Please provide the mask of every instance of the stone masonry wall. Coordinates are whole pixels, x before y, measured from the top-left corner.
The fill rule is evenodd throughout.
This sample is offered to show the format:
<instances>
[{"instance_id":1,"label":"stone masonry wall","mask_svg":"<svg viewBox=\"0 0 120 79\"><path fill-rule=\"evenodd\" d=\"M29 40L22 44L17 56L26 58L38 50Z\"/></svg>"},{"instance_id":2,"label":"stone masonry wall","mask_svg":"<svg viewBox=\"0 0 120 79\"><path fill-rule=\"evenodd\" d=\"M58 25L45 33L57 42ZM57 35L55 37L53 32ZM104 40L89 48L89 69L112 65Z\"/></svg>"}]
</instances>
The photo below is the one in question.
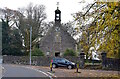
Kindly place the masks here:
<instances>
[{"instance_id":1,"label":"stone masonry wall","mask_svg":"<svg viewBox=\"0 0 120 79\"><path fill-rule=\"evenodd\" d=\"M48 32L46 36L42 38L41 42L40 40L39 48L46 54L48 51L50 56L55 56L55 52L60 52L62 55L63 53L67 48L72 49L75 51L76 47L76 41L72 38L74 37L70 37L72 36L65 30L64 26L62 26L58 24L59 25L54 25ZM56 42L56 38L58 38L58 42ZM59 29L57 32L56 29ZM58 37L56 37L57 35L58 33Z\"/></svg>"},{"instance_id":2,"label":"stone masonry wall","mask_svg":"<svg viewBox=\"0 0 120 79\"><path fill-rule=\"evenodd\" d=\"M3 56L3 63L8 64L18 64L29 65L29 57L27 56L21 56L23 57L17 56ZM32 57L32 65L43 66L50 66L50 63L53 58L54 57L40 56L38 57ZM78 57L63 57L75 63L79 62L80 64L84 62L83 60Z\"/></svg>"}]
</instances>

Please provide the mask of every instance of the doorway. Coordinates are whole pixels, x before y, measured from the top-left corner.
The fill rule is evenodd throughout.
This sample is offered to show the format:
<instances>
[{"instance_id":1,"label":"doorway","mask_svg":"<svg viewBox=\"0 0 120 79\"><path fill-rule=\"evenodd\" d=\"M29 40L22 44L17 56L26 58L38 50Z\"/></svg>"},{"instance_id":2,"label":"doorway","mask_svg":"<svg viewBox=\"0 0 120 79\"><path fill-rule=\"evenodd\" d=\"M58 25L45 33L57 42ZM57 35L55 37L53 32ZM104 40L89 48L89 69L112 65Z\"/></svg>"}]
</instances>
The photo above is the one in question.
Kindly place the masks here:
<instances>
[{"instance_id":1,"label":"doorway","mask_svg":"<svg viewBox=\"0 0 120 79\"><path fill-rule=\"evenodd\" d=\"M55 52L55 57L59 57L60 56L60 52Z\"/></svg>"}]
</instances>

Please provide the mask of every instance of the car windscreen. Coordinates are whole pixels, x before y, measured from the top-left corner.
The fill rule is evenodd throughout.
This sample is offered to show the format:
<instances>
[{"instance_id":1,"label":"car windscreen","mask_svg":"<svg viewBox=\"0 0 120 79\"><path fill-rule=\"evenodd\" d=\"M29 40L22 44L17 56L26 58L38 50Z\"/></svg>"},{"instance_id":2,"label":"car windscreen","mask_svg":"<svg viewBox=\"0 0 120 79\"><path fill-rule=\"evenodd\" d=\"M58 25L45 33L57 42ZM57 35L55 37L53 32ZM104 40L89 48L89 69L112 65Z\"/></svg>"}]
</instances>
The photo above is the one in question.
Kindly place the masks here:
<instances>
[{"instance_id":1,"label":"car windscreen","mask_svg":"<svg viewBox=\"0 0 120 79\"><path fill-rule=\"evenodd\" d=\"M71 62L69 60L65 59L63 59L67 62Z\"/></svg>"}]
</instances>

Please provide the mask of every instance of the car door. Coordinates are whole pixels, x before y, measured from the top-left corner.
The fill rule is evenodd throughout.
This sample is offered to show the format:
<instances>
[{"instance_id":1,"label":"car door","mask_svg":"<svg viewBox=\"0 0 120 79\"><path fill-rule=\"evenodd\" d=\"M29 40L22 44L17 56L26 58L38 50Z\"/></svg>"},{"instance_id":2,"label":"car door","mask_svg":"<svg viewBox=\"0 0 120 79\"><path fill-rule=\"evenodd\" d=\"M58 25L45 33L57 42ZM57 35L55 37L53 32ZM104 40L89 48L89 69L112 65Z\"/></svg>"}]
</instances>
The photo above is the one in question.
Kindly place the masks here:
<instances>
[{"instance_id":1,"label":"car door","mask_svg":"<svg viewBox=\"0 0 120 79\"><path fill-rule=\"evenodd\" d=\"M57 64L58 66L62 66L62 64L61 59L57 59Z\"/></svg>"},{"instance_id":2,"label":"car door","mask_svg":"<svg viewBox=\"0 0 120 79\"><path fill-rule=\"evenodd\" d=\"M60 59L58 63L59 66L66 66L65 61L64 59Z\"/></svg>"}]
</instances>

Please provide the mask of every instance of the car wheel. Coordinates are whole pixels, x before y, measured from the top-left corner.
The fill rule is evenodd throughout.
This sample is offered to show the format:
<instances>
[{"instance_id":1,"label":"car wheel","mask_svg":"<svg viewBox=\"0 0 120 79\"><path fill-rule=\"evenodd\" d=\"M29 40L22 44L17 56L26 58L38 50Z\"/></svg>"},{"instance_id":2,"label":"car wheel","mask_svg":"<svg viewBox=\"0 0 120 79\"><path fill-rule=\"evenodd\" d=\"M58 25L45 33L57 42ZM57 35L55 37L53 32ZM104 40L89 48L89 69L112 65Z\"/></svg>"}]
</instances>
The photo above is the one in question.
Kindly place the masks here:
<instances>
[{"instance_id":1,"label":"car wheel","mask_svg":"<svg viewBox=\"0 0 120 79\"><path fill-rule=\"evenodd\" d=\"M72 66L70 65L69 64L68 69L72 69Z\"/></svg>"},{"instance_id":2,"label":"car wheel","mask_svg":"<svg viewBox=\"0 0 120 79\"><path fill-rule=\"evenodd\" d=\"M55 68L56 68L56 64L52 64L52 67Z\"/></svg>"}]
</instances>

